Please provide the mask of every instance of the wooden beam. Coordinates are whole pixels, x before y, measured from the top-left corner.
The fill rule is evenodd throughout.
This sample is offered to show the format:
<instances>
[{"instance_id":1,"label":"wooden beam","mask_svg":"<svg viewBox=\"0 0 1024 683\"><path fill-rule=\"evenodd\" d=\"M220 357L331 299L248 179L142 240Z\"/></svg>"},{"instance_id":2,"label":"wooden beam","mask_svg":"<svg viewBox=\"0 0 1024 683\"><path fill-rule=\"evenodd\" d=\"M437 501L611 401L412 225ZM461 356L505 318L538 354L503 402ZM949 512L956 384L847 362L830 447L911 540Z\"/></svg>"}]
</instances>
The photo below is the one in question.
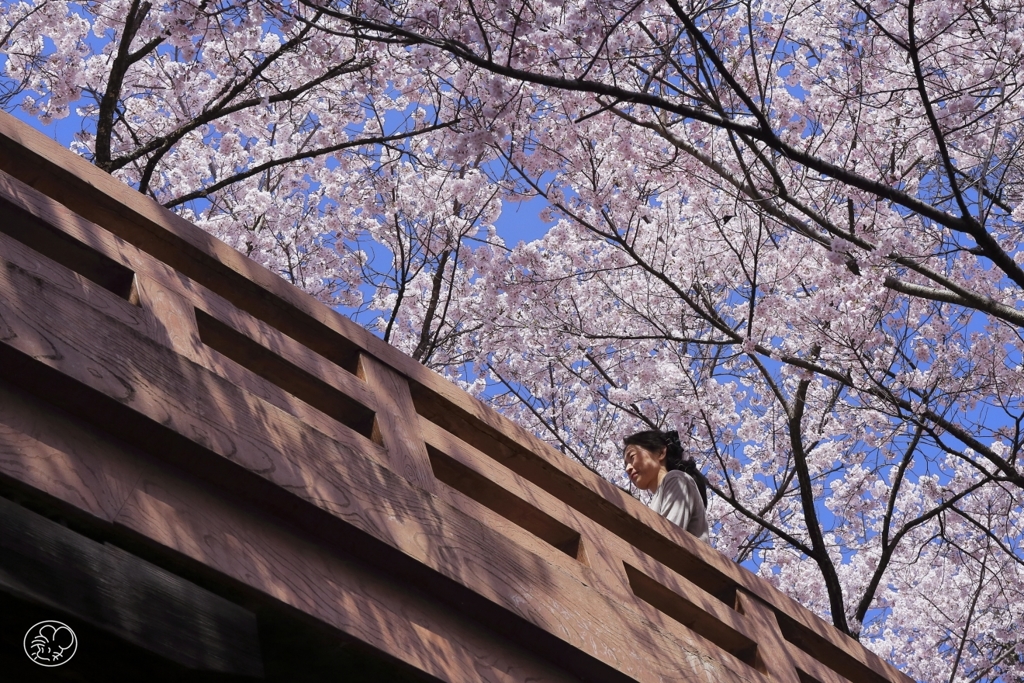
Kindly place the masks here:
<instances>
[{"instance_id":1,"label":"wooden beam","mask_svg":"<svg viewBox=\"0 0 1024 683\"><path fill-rule=\"evenodd\" d=\"M365 381L369 390L375 394L378 408L376 415L375 432L387 451L391 469L426 491L435 491L435 479L411 396L407 379L394 370L368 354L359 354L358 376Z\"/></svg>"},{"instance_id":2,"label":"wooden beam","mask_svg":"<svg viewBox=\"0 0 1024 683\"><path fill-rule=\"evenodd\" d=\"M72 615L140 647L192 669L262 678L263 670L255 616L243 608L117 548L99 544L0 497L0 590L52 607L60 613Z\"/></svg>"},{"instance_id":3,"label":"wooden beam","mask_svg":"<svg viewBox=\"0 0 1024 683\"><path fill-rule=\"evenodd\" d=\"M239 584L252 590L245 604L280 603L329 629L351 638L442 680L511 683L528 680L540 683L579 683L579 679L482 627L430 593L416 587L423 582L389 573L399 564L392 556L370 566L353 558L368 547L354 538L317 536L322 525L301 522L302 531L270 513L280 508L260 490L249 503L222 488L201 484L172 465L156 462L145 453L127 445L0 379L0 477L5 491L102 531L103 535L144 544L148 560L182 571L184 556L209 585ZM246 549L233 557L221 557L213 548ZM124 529L132 538L125 538L115 530ZM63 504L54 508L51 498Z\"/></svg>"},{"instance_id":4,"label":"wooden beam","mask_svg":"<svg viewBox=\"0 0 1024 683\"><path fill-rule=\"evenodd\" d=\"M787 644L783 638L774 614L767 606L740 590L737 594L737 608L755 628L758 642L757 657L759 664L772 680L781 683L802 683L793 657Z\"/></svg>"},{"instance_id":5,"label":"wooden beam","mask_svg":"<svg viewBox=\"0 0 1024 683\"><path fill-rule=\"evenodd\" d=\"M353 433L344 441L336 441L301 424L293 417L80 302L60 296L45 280L36 281L16 270L0 267L0 315L10 332L0 335L0 349L8 372L42 372L42 367L62 374L63 386L51 375L39 382L24 374L19 380L56 401L70 395L79 410L97 409L90 417L117 433L132 434L137 443L155 440L187 454L187 466L227 487L234 485L225 467L229 464L256 475L300 503L330 514L316 522L325 531L335 524L352 525L498 607L503 621L528 627L523 633L549 633L582 658L581 665L646 681L704 669L714 658L698 640L659 630L619 600L612 600L434 496L412 486L389 470L390 461L376 444ZM721 680L748 681L755 672L719 661L716 675ZM623 643L622 633L638 634L636 639Z\"/></svg>"},{"instance_id":6,"label":"wooden beam","mask_svg":"<svg viewBox=\"0 0 1024 683\"><path fill-rule=\"evenodd\" d=\"M315 534L304 534L255 508L255 504L240 504L210 488L177 476L166 467L156 466L146 471L139 486L116 519L116 524L291 607L443 681L495 683L569 683L581 680L538 654L504 638L474 620L474 616L440 601L438 592L422 581L405 580L391 573L402 562L389 562L387 567L368 566L354 560L350 552L361 550L320 530Z\"/></svg>"}]
</instances>

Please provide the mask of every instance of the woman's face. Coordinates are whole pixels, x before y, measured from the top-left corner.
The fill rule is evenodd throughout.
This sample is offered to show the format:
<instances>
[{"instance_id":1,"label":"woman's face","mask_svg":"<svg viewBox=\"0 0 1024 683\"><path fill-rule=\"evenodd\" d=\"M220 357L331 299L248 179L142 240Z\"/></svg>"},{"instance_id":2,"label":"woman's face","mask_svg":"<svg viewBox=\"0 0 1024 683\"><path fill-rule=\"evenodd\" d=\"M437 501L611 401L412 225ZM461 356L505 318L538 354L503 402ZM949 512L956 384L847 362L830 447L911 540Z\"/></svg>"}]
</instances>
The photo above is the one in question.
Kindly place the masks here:
<instances>
[{"instance_id":1,"label":"woman's face","mask_svg":"<svg viewBox=\"0 0 1024 683\"><path fill-rule=\"evenodd\" d=\"M635 486L641 489L651 491L656 490L660 482L660 472L665 469L665 460L666 450L663 446L659 451L653 452L634 444L626 446L624 453L624 461L626 473Z\"/></svg>"}]
</instances>

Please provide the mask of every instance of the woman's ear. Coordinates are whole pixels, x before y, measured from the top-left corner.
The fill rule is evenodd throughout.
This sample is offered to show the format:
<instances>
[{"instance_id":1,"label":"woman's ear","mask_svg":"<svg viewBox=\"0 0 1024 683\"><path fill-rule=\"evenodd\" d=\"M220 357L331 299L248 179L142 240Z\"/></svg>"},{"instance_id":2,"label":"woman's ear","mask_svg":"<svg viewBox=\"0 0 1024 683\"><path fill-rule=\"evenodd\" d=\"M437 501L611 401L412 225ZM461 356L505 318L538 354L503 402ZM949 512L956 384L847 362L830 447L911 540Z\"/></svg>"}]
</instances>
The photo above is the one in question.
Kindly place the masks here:
<instances>
[{"instance_id":1,"label":"woman's ear","mask_svg":"<svg viewBox=\"0 0 1024 683\"><path fill-rule=\"evenodd\" d=\"M657 453L656 458L661 464L667 466L667 447L663 446Z\"/></svg>"}]
</instances>

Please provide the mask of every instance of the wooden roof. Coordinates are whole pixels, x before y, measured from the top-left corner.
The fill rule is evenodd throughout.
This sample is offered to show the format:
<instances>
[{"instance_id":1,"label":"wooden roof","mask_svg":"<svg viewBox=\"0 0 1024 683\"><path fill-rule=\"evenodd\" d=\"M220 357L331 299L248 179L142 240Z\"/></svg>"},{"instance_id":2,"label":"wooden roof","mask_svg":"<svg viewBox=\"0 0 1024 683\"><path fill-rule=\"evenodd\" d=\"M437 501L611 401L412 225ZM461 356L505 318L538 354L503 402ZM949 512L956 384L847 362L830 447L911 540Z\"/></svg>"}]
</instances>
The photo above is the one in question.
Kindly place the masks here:
<instances>
[{"instance_id":1,"label":"wooden roof","mask_svg":"<svg viewBox=\"0 0 1024 683\"><path fill-rule=\"evenodd\" d=\"M289 608L441 681L748 681L901 683L910 679L763 581L379 339L202 231L6 114L0 116L0 407L0 477L21 499L37 496L145 547L151 561L171 567L189 566Z\"/></svg>"}]
</instances>

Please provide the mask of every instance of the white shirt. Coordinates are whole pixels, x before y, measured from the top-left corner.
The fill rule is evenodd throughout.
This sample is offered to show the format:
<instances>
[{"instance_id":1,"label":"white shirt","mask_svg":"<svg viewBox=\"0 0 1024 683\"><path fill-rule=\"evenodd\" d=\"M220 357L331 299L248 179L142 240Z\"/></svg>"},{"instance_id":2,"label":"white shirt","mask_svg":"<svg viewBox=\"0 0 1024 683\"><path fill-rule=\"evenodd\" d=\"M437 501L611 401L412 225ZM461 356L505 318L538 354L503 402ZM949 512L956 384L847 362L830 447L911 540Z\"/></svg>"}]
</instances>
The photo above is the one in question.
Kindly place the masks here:
<instances>
[{"instance_id":1,"label":"white shirt","mask_svg":"<svg viewBox=\"0 0 1024 683\"><path fill-rule=\"evenodd\" d=\"M659 514L705 542L709 542L708 526L703 502L696 484L687 473L677 470L672 470L667 473L649 503L649 507Z\"/></svg>"}]
</instances>

